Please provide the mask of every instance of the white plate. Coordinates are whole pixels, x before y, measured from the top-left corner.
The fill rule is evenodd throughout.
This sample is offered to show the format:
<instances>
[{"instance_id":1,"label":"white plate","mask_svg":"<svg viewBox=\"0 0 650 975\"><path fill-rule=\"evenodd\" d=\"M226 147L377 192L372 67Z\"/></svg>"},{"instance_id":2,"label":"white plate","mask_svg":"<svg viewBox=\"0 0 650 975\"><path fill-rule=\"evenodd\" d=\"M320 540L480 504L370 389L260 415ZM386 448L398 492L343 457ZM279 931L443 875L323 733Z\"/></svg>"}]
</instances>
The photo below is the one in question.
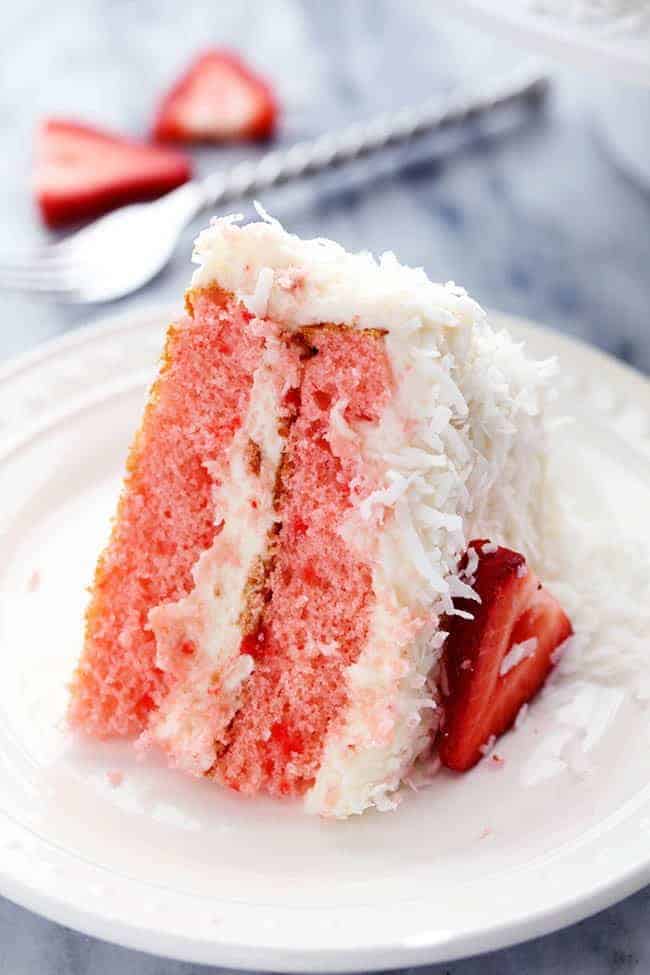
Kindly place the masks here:
<instances>
[{"instance_id":1,"label":"white plate","mask_svg":"<svg viewBox=\"0 0 650 975\"><path fill-rule=\"evenodd\" d=\"M138 763L124 744L80 744L69 739L62 720L67 682L79 649L85 592L116 498L125 451L138 418L170 311L159 310L115 319L43 347L0 372L0 469L2 473L0 612L3 692L0 701L0 891L14 901L74 928L133 947L198 962L271 970L324 971L383 968L443 960L509 944L570 923L628 894L650 880L650 794L647 771L647 718L639 708L625 707L593 753L597 773L582 779L567 771L524 789L519 774L544 723L530 721L507 742L508 764L496 773L484 764L462 779L441 775L432 788L407 797L397 812L330 824L304 816L296 806L246 800L146 761ZM571 380L562 391L563 406L579 420L565 431L566 485L604 531L611 531L614 516L625 528L650 535L650 386L643 378L585 346L523 324L510 323L539 355L558 353ZM124 783L112 787L107 772L122 770Z\"/></svg>"},{"instance_id":2,"label":"white plate","mask_svg":"<svg viewBox=\"0 0 650 975\"><path fill-rule=\"evenodd\" d=\"M579 4L548 2L541 0L448 0L446 7L450 13L467 21L468 17L480 25L506 33L518 41L554 57L560 58L572 65L590 68L605 77L638 82L650 86L650 13L647 2L638 4L637 12L611 12L606 3L591 2L591 15L578 16Z\"/></svg>"}]
</instances>

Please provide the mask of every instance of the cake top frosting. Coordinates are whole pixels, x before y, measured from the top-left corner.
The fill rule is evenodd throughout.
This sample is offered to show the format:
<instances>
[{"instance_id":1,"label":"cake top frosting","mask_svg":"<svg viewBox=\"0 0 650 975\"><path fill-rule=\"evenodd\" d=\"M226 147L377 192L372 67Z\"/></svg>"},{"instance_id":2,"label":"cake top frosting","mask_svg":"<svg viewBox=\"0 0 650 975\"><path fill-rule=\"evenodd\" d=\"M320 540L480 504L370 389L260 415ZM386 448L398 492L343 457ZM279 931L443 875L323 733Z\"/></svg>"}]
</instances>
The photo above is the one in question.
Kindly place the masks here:
<instances>
[{"instance_id":1,"label":"cake top frosting","mask_svg":"<svg viewBox=\"0 0 650 975\"><path fill-rule=\"evenodd\" d=\"M386 346L396 386L394 429L388 437L389 410L377 431L368 434L367 449L387 467L385 486L360 514L368 519L371 506L399 511L404 551L399 554L400 574L412 563L425 593L442 595L446 612L451 610L450 578L467 539L462 526L494 534L534 559L538 553L541 485L545 442L543 414L554 363L532 361L507 334L492 329L482 308L459 285L432 283L422 268L403 266L391 252L377 259L367 252L353 254L326 238L304 240L288 232L257 203L260 221L243 224L241 216L216 217L197 239L193 259L199 265L191 285L198 288L214 283L235 295L255 317L271 319L290 329L325 323L386 330Z\"/></svg>"},{"instance_id":2,"label":"cake top frosting","mask_svg":"<svg viewBox=\"0 0 650 975\"><path fill-rule=\"evenodd\" d=\"M384 328L388 331L412 331L414 326L442 328L468 327L484 319L486 314L464 289L451 282L443 284L431 282L423 269L402 265L391 251L376 259L370 252L351 253L335 242L322 238L305 240L289 233L257 203L261 220L243 225L239 215L215 218L196 240L193 259L199 266L193 275L192 287L203 287L216 280L224 290L235 293L253 315L283 322L284 327L297 328L326 322L364 328Z\"/></svg>"}]
</instances>

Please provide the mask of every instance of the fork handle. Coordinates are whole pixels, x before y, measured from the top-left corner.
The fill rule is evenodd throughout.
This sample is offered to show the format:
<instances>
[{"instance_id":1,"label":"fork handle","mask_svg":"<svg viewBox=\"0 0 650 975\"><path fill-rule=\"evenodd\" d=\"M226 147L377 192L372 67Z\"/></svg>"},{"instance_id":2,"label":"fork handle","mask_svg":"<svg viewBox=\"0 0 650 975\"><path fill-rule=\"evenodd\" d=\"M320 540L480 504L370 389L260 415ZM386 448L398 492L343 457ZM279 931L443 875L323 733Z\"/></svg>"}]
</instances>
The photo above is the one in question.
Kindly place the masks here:
<instances>
[{"instance_id":1,"label":"fork handle","mask_svg":"<svg viewBox=\"0 0 650 975\"><path fill-rule=\"evenodd\" d=\"M201 192L200 208L210 208L243 197L248 197L290 181L362 158L386 147L407 142L418 136L480 118L497 110L520 103L541 101L547 90L549 82L544 76L527 70L518 73L505 82L479 95L457 97L442 106L439 99L431 99L417 107L384 114L369 122L352 124L340 131L297 143L290 148L271 151L259 160L241 162L228 171L213 174L200 182L198 188Z\"/></svg>"}]
</instances>

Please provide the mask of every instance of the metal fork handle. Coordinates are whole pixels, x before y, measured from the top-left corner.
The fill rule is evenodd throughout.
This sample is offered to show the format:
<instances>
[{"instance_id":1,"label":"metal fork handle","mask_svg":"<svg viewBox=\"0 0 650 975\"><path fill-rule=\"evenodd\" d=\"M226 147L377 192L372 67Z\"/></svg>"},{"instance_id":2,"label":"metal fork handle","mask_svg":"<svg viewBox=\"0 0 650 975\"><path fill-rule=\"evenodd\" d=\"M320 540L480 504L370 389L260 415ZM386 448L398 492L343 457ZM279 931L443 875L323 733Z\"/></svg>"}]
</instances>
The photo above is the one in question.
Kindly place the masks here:
<instances>
[{"instance_id":1,"label":"metal fork handle","mask_svg":"<svg viewBox=\"0 0 650 975\"><path fill-rule=\"evenodd\" d=\"M199 188L203 195L201 207L213 207L237 199L257 194L287 182L362 158L386 147L408 142L418 136L481 118L496 111L519 103L541 101L549 87L547 78L528 69L480 95L464 95L442 105L440 99L431 99L420 106L382 115L371 121L353 124L338 132L294 144L291 148L271 151L259 160L241 162L226 172L213 174L200 182Z\"/></svg>"}]
</instances>

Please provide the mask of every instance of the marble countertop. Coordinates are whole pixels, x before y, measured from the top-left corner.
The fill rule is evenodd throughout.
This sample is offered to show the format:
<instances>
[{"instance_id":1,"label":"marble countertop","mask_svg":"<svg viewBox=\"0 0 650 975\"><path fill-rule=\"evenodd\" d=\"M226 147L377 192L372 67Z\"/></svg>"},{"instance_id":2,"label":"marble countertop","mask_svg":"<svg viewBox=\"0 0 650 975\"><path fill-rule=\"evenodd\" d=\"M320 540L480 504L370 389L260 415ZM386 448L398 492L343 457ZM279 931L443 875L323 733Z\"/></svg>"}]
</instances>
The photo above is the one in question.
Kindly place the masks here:
<instances>
[{"instance_id":1,"label":"marble countertop","mask_svg":"<svg viewBox=\"0 0 650 975\"><path fill-rule=\"evenodd\" d=\"M278 192L263 202L296 232L335 237L352 249L395 250L404 262L423 265L433 278L458 280L486 306L525 316L586 339L650 373L650 195L619 170L609 153L598 110L604 90L611 94L612 83L553 65L554 93L545 108L451 140L431 139L414 149L389 154L376 164ZM147 127L157 95L195 51L213 42L239 47L276 80L286 113L282 141L303 137L386 108L407 104L458 83L475 84L520 62L524 53L433 12L431 0L332 0L327 5L307 0L242 0L235 4L139 0L118 4L103 0L61 0L55 6L39 0L26 0L3 10L0 45L5 80L0 90L0 253L43 239L27 188L33 124L46 113L77 117L135 134ZM431 968L452 975L573 972L577 975L647 972L650 962L650 892L644 891L605 912L563 932L481 958ZM74 933L0 899L0 974L15 975L189 975L196 966L145 956ZM10 356L119 307L178 299L186 283L193 228L189 229L170 267L144 291L115 305L93 309L47 305L4 294L0 357ZM240 148L197 152L198 168L207 172L258 150Z\"/></svg>"}]
</instances>

